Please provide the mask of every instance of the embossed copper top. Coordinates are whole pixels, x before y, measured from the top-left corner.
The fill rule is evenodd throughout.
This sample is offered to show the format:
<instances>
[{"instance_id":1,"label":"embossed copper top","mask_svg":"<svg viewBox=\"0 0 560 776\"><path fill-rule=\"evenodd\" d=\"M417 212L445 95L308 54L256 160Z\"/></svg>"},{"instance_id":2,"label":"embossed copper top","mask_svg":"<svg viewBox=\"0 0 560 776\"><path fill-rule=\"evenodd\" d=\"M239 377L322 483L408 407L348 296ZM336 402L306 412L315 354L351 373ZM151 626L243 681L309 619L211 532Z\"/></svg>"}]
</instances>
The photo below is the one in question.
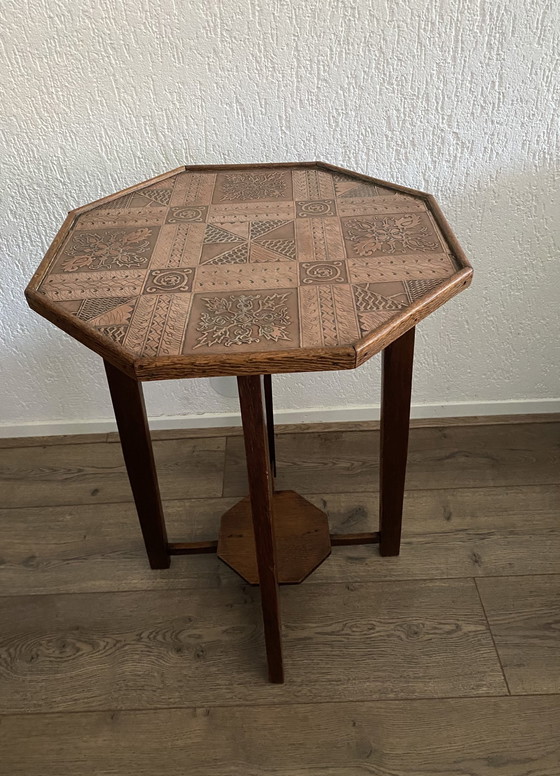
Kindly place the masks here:
<instances>
[{"instance_id":1,"label":"embossed copper top","mask_svg":"<svg viewBox=\"0 0 560 776\"><path fill-rule=\"evenodd\" d=\"M337 349L342 354L360 354L378 331L400 334L468 283L471 271L431 196L318 163L298 165L184 168L73 212L26 291L32 307L106 357L126 364L146 379L160 376L149 365L174 365L179 377L194 374L232 373L231 364L269 359L270 371L290 371L297 353L303 360L301 368L336 368L320 360L325 349ZM320 366L313 367L313 353Z\"/></svg>"}]
</instances>

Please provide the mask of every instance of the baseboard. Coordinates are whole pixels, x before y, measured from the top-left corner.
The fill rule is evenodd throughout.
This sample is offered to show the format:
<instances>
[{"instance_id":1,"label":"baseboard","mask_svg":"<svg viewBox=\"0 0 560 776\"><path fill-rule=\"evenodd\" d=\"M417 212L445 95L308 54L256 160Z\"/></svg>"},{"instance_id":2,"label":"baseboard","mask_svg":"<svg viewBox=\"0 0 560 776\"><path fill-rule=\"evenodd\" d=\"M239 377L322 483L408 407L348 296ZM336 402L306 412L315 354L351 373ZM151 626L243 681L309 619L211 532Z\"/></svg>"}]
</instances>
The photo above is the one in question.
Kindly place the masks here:
<instances>
[{"instance_id":1,"label":"baseboard","mask_svg":"<svg viewBox=\"0 0 560 776\"><path fill-rule=\"evenodd\" d=\"M506 401L466 402L439 404L413 404L411 417L419 419L525 415L560 412L560 398L554 399L535 399ZM95 420L41 421L0 425L0 438L28 437L104 433L116 430L115 422L110 419L93 419ZM379 418L379 406L359 406L314 408L295 410L275 410L275 419L278 424L330 423L359 422L375 420ZM233 427L240 425L240 416L235 413L210 413L195 415L150 417L150 428L156 430Z\"/></svg>"}]
</instances>

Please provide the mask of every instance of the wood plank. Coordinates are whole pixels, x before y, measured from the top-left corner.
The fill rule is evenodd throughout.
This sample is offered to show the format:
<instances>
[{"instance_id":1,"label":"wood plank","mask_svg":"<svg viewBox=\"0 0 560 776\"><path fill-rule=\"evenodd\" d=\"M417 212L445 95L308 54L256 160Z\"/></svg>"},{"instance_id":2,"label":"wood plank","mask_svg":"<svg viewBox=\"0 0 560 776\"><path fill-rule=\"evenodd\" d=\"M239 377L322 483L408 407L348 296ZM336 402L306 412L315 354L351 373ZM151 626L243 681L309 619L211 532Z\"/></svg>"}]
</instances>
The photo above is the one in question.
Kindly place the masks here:
<instances>
[{"instance_id":1,"label":"wood plank","mask_svg":"<svg viewBox=\"0 0 560 776\"><path fill-rule=\"evenodd\" d=\"M159 776L207 776L214 773L223 776L350 776L368 773L377 776L408 776L415 774L446 776L556 776L560 768L560 750L557 733L560 728L560 697L550 697L458 699L258 706L226 708L197 708L128 712L59 713L37 716L8 716L0 719L0 754L9 776Z\"/></svg>"},{"instance_id":2,"label":"wood plank","mask_svg":"<svg viewBox=\"0 0 560 776\"><path fill-rule=\"evenodd\" d=\"M259 592L257 587L175 591L160 591L0 598L0 713L69 711L270 702L279 703L386 698L504 695L507 691L473 580L447 580L299 586L282 588L286 684L278 687L266 681Z\"/></svg>"},{"instance_id":3,"label":"wood plank","mask_svg":"<svg viewBox=\"0 0 560 776\"><path fill-rule=\"evenodd\" d=\"M3 494L3 506L10 507L119 502L131 500L131 492L119 444L54 445L43 448L0 449L0 484ZM225 439L220 438L177 440L154 443L154 451L163 499L183 498L221 495Z\"/></svg>"},{"instance_id":4,"label":"wood plank","mask_svg":"<svg viewBox=\"0 0 560 776\"><path fill-rule=\"evenodd\" d=\"M560 692L560 575L552 576L547 575L487 580L483 579L478 581L479 590L511 692L515 694L540 694ZM540 568L540 558L535 557L535 567Z\"/></svg>"},{"instance_id":5,"label":"wood plank","mask_svg":"<svg viewBox=\"0 0 560 776\"><path fill-rule=\"evenodd\" d=\"M435 418L412 418L410 424L412 428L445 428L451 426L482 425L505 425L525 423L547 423L560 421L560 413L535 413L529 414ZM109 441L114 443L119 441L117 432L94 434L76 434L24 437L0 437L0 447L13 447L42 446L54 444L77 444ZM276 424L274 433L309 433L313 432L378 430L379 420L370 421L358 421ZM153 440L211 437L218 436L234 436L243 434L241 425L222 427L161 429L151 430Z\"/></svg>"},{"instance_id":6,"label":"wood plank","mask_svg":"<svg viewBox=\"0 0 560 776\"><path fill-rule=\"evenodd\" d=\"M560 423L544 424L522 424L513 426L425 428L411 430L406 485L407 490L462 487L511 486L560 482ZM379 453L379 433L375 431L279 435L277 442L277 487L303 493L320 493L376 490L377 485ZM244 495L247 489L245 460L241 440L236 437L228 437L227 446L224 495Z\"/></svg>"},{"instance_id":7,"label":"wood plank","mask_svg":"<svg viewBox=\"0 0 560 776\"><path fill-rule=\"evenodd\" d=\"M443 429L456 426L479 426L510 425L560 422L560 413L542 413L540 414L530 414L433 418L411 418L410 423L410 428L439 428ZM275 423L275 435L298 433L322 433L350 431L374 431L379 430L380 424L379 420L370 420L366 421L317 422L311 423ZM158 429L151 432L153 440L208 437L215 436L242 436L242 430L241 425L211 428ZM118 441L118 432L108 432L107 441L113 442ZM18 446L16 438L12 446ZM44 439L58 439L45 437Z\"/></svg>"},{"instance_id":8,"label":"wood plank","mask_svg":"<svg viewBox=\"0 0 560 776\"><path fill-rule=\"evenodd\" d=\"M242 584L237 575L213 555L172 559L170 568L163 571L150 570L147 560L134 505L128 502L113 504L95 504L0 510L0 589L18 595L126 590L216 587ZM236 503L237 499L205 498L183 501L167 501L164 505L169 541L201 541L218 537L221 514Z\"/></svg>"},{"instance_id":9,"label":"wood plank","mask_svg":"<svg viewBox=\"0 0 560 776\"><path fill-rule=\"evenodd\" d=\"M0 448L13 447L42 447L55 444L61 445L66 444L70 445L77 444L90 444L102 442L107 442L108 433L97 433L95 434L65 434L45 436L37 436L4 438L0 438Z\"/></svg>"},{"instance_id":10,"label":"wood plank","mask_svg":"<svg viewBox=\"0 0 560 776\"><path fill-rule=\"evenodd\" d=\"M411 491L406 494L402 551L400 557L380 559L376 546L336 547L327 561L308 578L306 585L320 582L514 575L541 573L560 573L560 526L558 522L559 485L500 488ZM127 590L213 587L242 584L238 576L214 556L173 558L171 568L163 572L149 571L133 504L121 503L0 510L0 589L16 595ZM237 502L236 498L208 498L165 502L164 508L170 541L202 541L218 537L220 516ZM307 494L309 501L328 513L331 531L339 533L365 532L377 529L377 493L357 493L347 494Z\"/></svg>"},{"instance_id":11,"label":"wood plank","mask_svg":"<svg viewBox=\"0 0 560 776\"><path fill-rule=\"evenodd\" d=\"M405 500L401 555L396 558L380 558L376 548L361 546L334 549L330 557L310 578L309 583L326 581L509 576L534 573L537 557L539 572L545 574L560 573L560 525L558 521L558 505L560 501L560 485L505 488L457 489L407 492ZM332 531L357 532L376 529L378 494L344 494L306 495L309 500L328 513Z\"/></svg>"}]
</instances>

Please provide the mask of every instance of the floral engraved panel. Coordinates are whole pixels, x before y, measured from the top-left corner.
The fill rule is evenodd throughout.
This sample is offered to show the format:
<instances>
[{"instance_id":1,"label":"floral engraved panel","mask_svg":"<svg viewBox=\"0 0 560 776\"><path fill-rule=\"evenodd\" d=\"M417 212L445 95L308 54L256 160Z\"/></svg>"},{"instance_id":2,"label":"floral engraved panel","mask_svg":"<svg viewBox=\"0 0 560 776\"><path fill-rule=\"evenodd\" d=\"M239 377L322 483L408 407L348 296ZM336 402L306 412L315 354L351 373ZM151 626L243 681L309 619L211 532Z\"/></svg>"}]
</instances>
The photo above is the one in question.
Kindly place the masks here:
<instances>
[{"instance_id":1,"label":"floral engraved panel","mask_svg":"<svg viewBox=\"0 0 560 776\"><path fill-rule=\"evenodd\" d=\"M291 319L287 303L288 294L274 294L235 295L203 297L204 310L201 315L196 329L199 335L194 348L220 346L229 348L233 346L248 345L265 341L277 343L281 340L290 340L289 328Z\"/></svg>"},{"instance_id":2,"label":"floral engraved panel","mask_svg":"<svg viewBox=\"0 0 560 776\"><path fill-rule=\"evenodd\" d=\"M72 315L79 338L101 351L100 338L119 344L131 358L189 357L184 361L187 374L191 360L203 369L237 362L237 356L274 352L279 361L290 361L289 350L349 346L395 316L404 316L412 303L424 316L428 294L435 302L449 286L447 282L463 265L438 225L438 215L425 196L400 191L392 186L311 163L303 165L264 165L181 170L76 211L31 285L37 307L61 307L63 323Z\"/></svg>"},{"instance_id":3,"label":"floral engraved panel","mask_svg":"<svg viewBox=\"0 0 560 776\"><path fill-rule=\"evenodd\" d=\"M147 266L154 247L158 229L145 227L136 229L108 229L92 231L75 232L72 239L62 255L60 263L60 269L65 272L75 272L81 270L93 270L135 268L142 268Z\"/></svg>"},{"instance_id":4,"label":"floral engraved panel","mask_svg":"<svg viewBox=\"0 0 560 776\"><path fill-rule=\"evenodd\" d=\"M424 252L435 252L443 250L434 229L427 215L414 213L408 213L389 216L376 217L348 218L342 219L345 240L350 256L368 257L372 256Z\"/></svg>"},{"instance_id":5,"label":"floral engraved panel","mask_svg":"<svg viewBox=\"0 0 560 776\"><path fill-rule=\"evenodd\" d=\"M286 199L291 195L291 182L285 171L257 171L253 172L242 172L224 173L218 176L217 188L215 201L247 201L265 199Z\"/></svg>"}]
</instances>

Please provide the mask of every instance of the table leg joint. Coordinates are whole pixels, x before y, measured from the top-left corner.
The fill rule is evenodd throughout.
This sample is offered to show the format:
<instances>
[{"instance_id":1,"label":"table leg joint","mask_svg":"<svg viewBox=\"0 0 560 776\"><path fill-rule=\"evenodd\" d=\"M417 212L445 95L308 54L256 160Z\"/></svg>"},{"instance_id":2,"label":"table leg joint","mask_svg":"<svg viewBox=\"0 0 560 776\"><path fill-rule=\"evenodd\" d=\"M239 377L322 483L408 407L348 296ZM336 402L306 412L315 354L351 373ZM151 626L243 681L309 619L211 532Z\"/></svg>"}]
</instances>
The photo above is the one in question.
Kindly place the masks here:
<instances>
[{"instance_id":1,"label":"table leg joint","mask_svg":"<svg viewBox=\"0 0 560 776\"><path fill-rule=\"evenodd\" d=\"M372 544L378 544L380 540L380 532L375 532L350 533L346 534L330 534L331 546L346 546Z\"/></svg>"},{"instance_id":2,"label":"table leg joint","mask_svg":"<svg viewBox=\"0 0 560 776\"><path fill-rule=\"evenodd\" d=\"M206 553L216 553L218 546L218 540L190 542L172 542L167 545L169 555L203 554Z\"/></svg>"},{"instance_id":3,"label":"table leg joint","mask_svg":"<svg viewBox=\"0 0 560 776\"><path fill-rule=\"evenodd\" d=\"M216 553L218 549L218 540L213 540L186 542L171 542L167 544L167 548L169 555L208 554ZM363 532L361 533L348 533L344 534L330 533L330 541L332 546L346 546L372 544L378 544L380 539L380 532Z\"/></svg>"}]
</instances>

